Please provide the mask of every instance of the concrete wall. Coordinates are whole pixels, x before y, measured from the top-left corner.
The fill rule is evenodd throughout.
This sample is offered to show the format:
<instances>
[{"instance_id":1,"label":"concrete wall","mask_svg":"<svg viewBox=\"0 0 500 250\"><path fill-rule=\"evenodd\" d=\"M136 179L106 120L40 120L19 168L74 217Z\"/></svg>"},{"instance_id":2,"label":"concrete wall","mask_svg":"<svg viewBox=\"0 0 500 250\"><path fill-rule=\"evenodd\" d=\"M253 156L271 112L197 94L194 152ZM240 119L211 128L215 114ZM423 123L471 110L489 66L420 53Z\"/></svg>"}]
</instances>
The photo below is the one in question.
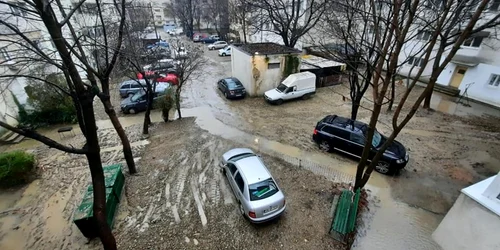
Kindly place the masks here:
<instances>
[{"instance_id":1,"label":"concrete wall","mask_svg":"<svg viewBox=\"0 0 500 250\"><path fill-rule=\"evenodd\" d=\"M279 84L281 80L282 74L281 74L283 66L282 59L283 55L271 55L267 56L268 60L265 55L256 55L252 57L252 67L253 85L251 91L253 96L262 96L265 92L274 88ZM280 68L274 68L268 69L268 64L280 63Z\"/></svg>"},{"instance_id":2,"label":"concrete wall","mask_svg":"<svg viewBox=\"0 0 500 250\"><path fill-rule=\"evenodd\" d=\"M500 249L500 238L498 234L500 231L500 217L484 207L466 195L462 193L458 198L443 220L435 231L432 236L435 241L441 246L443 250L485 250Z\"/></svg>"},{"instance_id":3,"label":"concrete wall","mask_svg":"<svg viewBox=\"0 0 500 250\"><path fill-rule=\"evenodd\" d=\"M233 47L231 53L231 62L232 76L238 78L245 88L250 96L254 95L256 93L250 93L251 88L254 82L252 77L252 73L251 56L237 49L237 48Z\"/></svg>"},{"instance_id":4,"label":"concrete wall","mask_svg":"<svg viewBox=\"0 0 500 250\"><path fill-rule=\"evenodd\" d=\"M469 83L472 83L467 91L467 96L472 99L495 106L500 107L500 86L497 87L488 85L488 83L492 74L500 74L500 65L498 66L487 64L478 64L477 66L469 67L466 72L459 88L461 94L463 95ZM449 63L438 78L437 83L443 85L449 85L456 67L457 65L453 63Z\"/></svg>"}]
</instances>

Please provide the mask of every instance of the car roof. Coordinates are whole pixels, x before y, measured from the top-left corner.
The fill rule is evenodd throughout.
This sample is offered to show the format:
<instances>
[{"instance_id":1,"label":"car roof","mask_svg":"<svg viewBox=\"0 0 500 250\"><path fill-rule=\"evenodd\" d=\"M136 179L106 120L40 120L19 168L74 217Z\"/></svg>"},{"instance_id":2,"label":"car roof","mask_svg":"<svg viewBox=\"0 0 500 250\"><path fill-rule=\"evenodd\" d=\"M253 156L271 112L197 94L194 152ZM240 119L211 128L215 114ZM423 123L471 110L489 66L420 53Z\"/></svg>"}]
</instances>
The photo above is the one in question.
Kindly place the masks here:
<instances>
[{"instance_id":1,"label":"car roof","mask_svg":"<svg viewBox=\"0 0 500 250\"><path fill-rule=\"evenodd\" d=\"M271 175L258 156L252 155L238 160L235 163L242 177L246 180L248 185L250 185L271 178Z\"/></svg>"},{"instance_id":2,"label":"car roof","mask_svg":"<svg viewBox=\"0 0 500 250\"><path fill-rule=\"evenodd\" d=\"M327 116L320 121L337 127L344 128L351 128L352 120L348 118L335 115L329 115ZM354 121L354 128L363 132L367 130L367 124L358 121Z\"/></svg>"},{"instance_id":3,"label":"car roof","mask_svg":"<svg viewBox=\"0 0 500 250\"><path fill-rule=\"evenodd\" d=\"M138 83L136 82L139 81L139 84L144 84L145 82L145 80L143 79L139 79L135 80L131 79L132 80L127 80L121 83L120 86L122 86L126 84Z\"/></svg>"},{"instance_id":4,"label":"car roof","mask_svg":"<svg viewBox=\"0 0 500 250\"><path fill-rule=\"evenodd\" d=\"M223 80L225 80L227 82L240 82L241 83L237 78L233 77L226 77L228 78L223 78Z\"/></svg>"}]
</instances>

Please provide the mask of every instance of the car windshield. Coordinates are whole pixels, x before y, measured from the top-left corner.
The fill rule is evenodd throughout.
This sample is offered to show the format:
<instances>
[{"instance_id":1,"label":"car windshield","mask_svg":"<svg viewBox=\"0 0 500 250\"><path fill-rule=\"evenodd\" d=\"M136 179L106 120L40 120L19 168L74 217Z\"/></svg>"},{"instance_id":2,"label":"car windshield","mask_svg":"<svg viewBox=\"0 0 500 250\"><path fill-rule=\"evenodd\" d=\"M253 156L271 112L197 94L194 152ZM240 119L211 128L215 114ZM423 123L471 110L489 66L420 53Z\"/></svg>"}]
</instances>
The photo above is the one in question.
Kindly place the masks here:
<instances>
[{"instance_id":1,"label":"car windshield","mask_svg":"<svg viewBox=\"0 0 500 250\"><path fill-rule=\"evenodd\" d=\"M249 185L250 200L253 201L260 200L264 199L273 195L279 191L277 186L273 180L274 179L270 178L265 180L264 181Z\"/></svg>"},{"instance_id":2,"label":"car windshield","mask_svg":"<svg viewBox=\"0 0 500 250\"><path fill-rule=\"evenodd\" d=\"M131 97L131 101L135 102L136 101L142 97L142 96L146 93L142 90L138 92Z\"/></svg>"},{"instance_id":3,"label":"car windshield","mask_svg":"<svg viewBox=\"0 0 500 250\"><path fill-rule=\"evenodd\" d=\"M244 86L240 83L242 82L231 80L233 79L226 79L227 84L230 89L242 88Z\"/></svg>"},{"instance_id":4,"label":"car windshield","mask_svg":"<svg viewBox=\"0 0 500 250\"><path fill-rule=\"evenodd\" d=\"M287 86L281 83L276 89L280 92L284 92L287 88Z\"/></svg>"},{"instance_id":5,"label":"car windshield","mask_svg":"<svg viewBox=\"0 0 500 250\"><path fill-rule=\"evenodd\" d=\"M377 131L375 129L372 141L372 145L373 147L377 147L381 144L382 140L382 138L381 134Z\"/></svg>"}]
</instances>

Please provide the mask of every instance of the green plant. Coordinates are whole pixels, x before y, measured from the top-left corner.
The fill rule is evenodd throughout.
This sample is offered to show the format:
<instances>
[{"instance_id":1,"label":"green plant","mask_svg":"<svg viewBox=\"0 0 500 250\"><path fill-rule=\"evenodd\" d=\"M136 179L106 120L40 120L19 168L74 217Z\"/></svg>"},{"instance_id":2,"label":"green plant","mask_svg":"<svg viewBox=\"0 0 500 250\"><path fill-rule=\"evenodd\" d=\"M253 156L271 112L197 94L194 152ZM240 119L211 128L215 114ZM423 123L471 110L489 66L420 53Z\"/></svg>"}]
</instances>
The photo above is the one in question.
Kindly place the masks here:
<instances>
[{"instance_id":1,"label":"green plant","mask_svg":"<svg viewBox=\"0 0 500 250\"><path fill-rule=\"evenodd\" d=\"M19 118L20 124L24 126L37 127L49 124L68 123L76 123L76 112L72 98L61 90L51 85L47 84L42 86L38 83L27 83L29 84L24 88L28 96L28 102L30 109L28 109L16 102L19 109ZM47 81L63 89L66 84L64 78L59 75L53 74L46 77L46 81Z\"/></svg>"},{"instance_id":2,"label":"green plant","mask_svg":"<svg viewBox=\"0 0 500 250\"><path fill-rule=\"evenodd\" d=\"M14 152L0 153L0 186L5 187L9 187L25 183L29 181L31 175L32 175L35 164L35 159L34 155L21 151L12 151Z\"/></svg>"},{"instance_id":3,"label":"green plant","mask_svg":"<svg viewBox=\"0 0 500 250\"><path fill-rule=\"evenodd\" d=\"M165 122L168 122L169 118L169 112L174 106L175 101L175 97L174 92L172 88L168 88L165 92L164 94L164 98L162 98L154 102L155 108L161 109L162 112L162 116Z\"/></svg>"},{"instance_id":4,"label":"green plant","mask_svg":"<svg viewBox=\"0 0 500 250\"><path fill-rule=\"evenodd\" d=\"M288 55L286 56L285 57L285 62L283 72L283 78L285 78L291 74L299 72L298 71L298 70L300 62L298 57L293 55Z\"/></svg>"}]
</instances>

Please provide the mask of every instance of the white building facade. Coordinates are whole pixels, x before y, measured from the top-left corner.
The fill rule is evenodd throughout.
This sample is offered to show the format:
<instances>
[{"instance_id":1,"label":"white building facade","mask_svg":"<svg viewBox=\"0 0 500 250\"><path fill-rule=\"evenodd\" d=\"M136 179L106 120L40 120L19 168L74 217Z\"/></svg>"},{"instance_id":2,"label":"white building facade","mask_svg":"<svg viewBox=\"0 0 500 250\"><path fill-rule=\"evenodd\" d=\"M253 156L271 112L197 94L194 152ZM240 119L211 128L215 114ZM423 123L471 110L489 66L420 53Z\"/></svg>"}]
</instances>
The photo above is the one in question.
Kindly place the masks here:
<instances>
[{"instance_id":1,"label":"white building facade","mask_svg":"<svg viewBox=\"0 0 500 250\"><path fill-rule=\"evenodd\" d=\"M495 28L491 28L479 32L473 35L463 43L451 61L439 76L437 80L436 84L447 87L452 90L455 89L459 91L460 95L473 100L495 106L500 108L500 44L499 40L500 36L495 32ZM429 32L422 31L407 43L399 57L399 62L404 64L398 73L404 76L414 77L423 63L423 53L419 52L426 44L429 40L431 35ZM490 19L500 11L500 1L494 0L490 3L478 24L484 23ZM432 72L433 59L436 53L433 53L422 74L419 80L427 82ZM446 58L446 51L442 58Z\"/></svg>"}]
</instances>

